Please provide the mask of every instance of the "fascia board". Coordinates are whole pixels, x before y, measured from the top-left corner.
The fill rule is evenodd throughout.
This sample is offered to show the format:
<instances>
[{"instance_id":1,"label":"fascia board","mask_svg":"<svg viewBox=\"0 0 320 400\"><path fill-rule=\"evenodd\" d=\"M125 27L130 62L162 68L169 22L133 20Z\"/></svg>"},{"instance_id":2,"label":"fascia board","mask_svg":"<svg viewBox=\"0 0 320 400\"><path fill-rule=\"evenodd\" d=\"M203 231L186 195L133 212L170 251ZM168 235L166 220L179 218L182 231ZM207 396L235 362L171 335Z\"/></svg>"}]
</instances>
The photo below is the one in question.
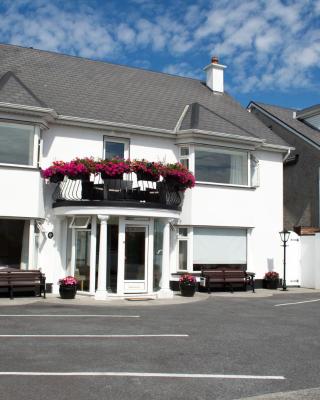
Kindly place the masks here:
<instances>
[{"instance_id":1,"label":"fascia board","mask_svg":"<svg viewBox=\"0 0 320 400\"><path fill-rule=\"evenodd\" d=\"M57 114L54 109L32 106L16 104L12 103L0 102L0 112L8 112L8 111L13 113L30 115L37 116L47 116L52 118L56 118Z\"/></svg>"},{"instance_id":2,"label":"fascia board","mask_svg":"<svg viewBox=\"0 0 320 400\"><path fill-rule=\"evenodd\" d=\"M237 142L238 143L248 143L260 146L266 141L263 139L246 137L238 135L209 131L194 129L190 129L188 130L184 130L177 132L177 139L183 138L181 139L191 138L196 141L200 138L203 138L215 140L218 138L221 140Z\"/></svg>"},{"instance_id":3,"label":"fascia board","mask_svg":"<svg viewBox=\"0 0 320 400\"><path fill-rule=\"evenodd\" d=\"M163 136L164 135L173 137L175 133L173 130L161 129L152 127L135 125L131 124L100 120L99 120L61 115L59 115L55 122L59 124L68 125L73 125L87 127L99 128L103 128L123 131L124 129L129 132L145 134L157 136Z\"/></svg>"}]
</instances>

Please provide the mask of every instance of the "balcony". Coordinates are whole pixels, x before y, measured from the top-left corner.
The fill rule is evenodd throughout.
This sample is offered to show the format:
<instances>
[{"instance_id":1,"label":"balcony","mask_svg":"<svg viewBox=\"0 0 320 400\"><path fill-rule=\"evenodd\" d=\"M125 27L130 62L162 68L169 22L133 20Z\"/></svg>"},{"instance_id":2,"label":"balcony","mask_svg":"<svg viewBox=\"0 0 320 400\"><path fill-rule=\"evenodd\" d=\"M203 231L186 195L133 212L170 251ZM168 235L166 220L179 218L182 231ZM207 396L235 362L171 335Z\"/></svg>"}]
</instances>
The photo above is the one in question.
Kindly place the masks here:
<instances>
[{"instance_id":1,"label":"balcony","mask_svg":"<svg viewBox=\"0 0 320 400\"><path fill-rule=\"evenodd\" d=\"M174 210L180 211L184 196L177 186L161 181L156 182L137 180L136 174L130 173L124 175L124 179L108 179L102 180L100 176L95 176L93 181L87 180L75 180L65 177L63 181L57 184L53 194L53 207L80 206L123 207L131 207L150 208Z\"/></svg>"}]
</instances>

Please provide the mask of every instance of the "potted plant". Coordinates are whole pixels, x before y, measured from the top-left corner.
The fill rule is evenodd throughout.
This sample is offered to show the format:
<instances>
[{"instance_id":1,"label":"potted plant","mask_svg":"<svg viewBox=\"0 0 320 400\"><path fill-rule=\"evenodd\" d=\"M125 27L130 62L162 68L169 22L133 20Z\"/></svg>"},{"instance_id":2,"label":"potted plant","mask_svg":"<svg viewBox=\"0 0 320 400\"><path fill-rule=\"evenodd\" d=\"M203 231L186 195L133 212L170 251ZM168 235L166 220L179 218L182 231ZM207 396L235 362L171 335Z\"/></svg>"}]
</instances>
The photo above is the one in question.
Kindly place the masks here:
<instances>
[{"instance_id":1,"label":"potted plant","mask_svg":"<svg viewBox=\"0 0 320 400\"><path fill-rule=\"evenodd\" d=\"M278 273L274 271L270 271L270 272L265 273L264 279L263 284L264 282L264 288L268 289L272 289L274 290L278 288L279 284L279 275Z\"/></svg>"},{"instance_id":2,"label":"potted plant","mask_svg":"<svg viewBox=\"0 0 320 400\"><path fill-rule=\"evenodd\" d=\"M77 279L72 276L68 276L64 278L59 280L59 286L60 284L59 291L60 295L62 299L74 299L76 294L78 281L77 280Z\"/></svg>"},{"instance_id":3,"label":"potted plant","mask_svg":"<svg viewBox=\"0 0 320 400\"><path fill-rule=\"evenodd\" d=\"M101 178L104 179L123 179L123 174L125 173L129 173L130 171L130 162L122 159L116 158L109 160L100 160L100 161L96 163L96 172L100 172L101 174Z\"/></svg>"},{"instance_id":4,"label":"potted plant","mask_svg":"<svg viewBox=\"0 0 320 400\"><path fill-rule=\"evenodd\" d=\"M187 297L193 297L195 293L196 289L196 278L193 276L189 274L185 274L181 276L179 280L179 284L181 295Z\"/></svg>"},{"instance_id":5,"label":"potted plant","mask_svg":"<svg viewBox=\"0 0 320 400\"><path fill-rule=\"evenodd\" d=\"M184 191L188 188L194 187L195 183L195 179L193 175L183 164L179 163L175 163L171 164L167 164L163 166L161 173L163 177L165 182L169 188L180 191Z\"/></svg>"},{"instance_id":6,"label":"potted plant","mask_svg":"<svg viewBox=\"0 0 320 400\"><path fill-rule=\"evenodd\" d=\"M131 171L135 172L137 176L137 180L140 181L140 180L157 182L160 177L161 163L149 162L143 159L141 161L137 160L132 161L131 164Z\"/></svg>"},{"instance_id":7,"label":"potted plant","mask_svg":"<svg viewBox=\"0 0 320 400\"><path fill-rule=\"evenodd\" d=\"M90 177L90 168L80 159L76 159L71 161L65 165L65 174L69 179L74 180L84 180L88 181Z\"/></svg>"},{"instance_id":8,"label":"potted plant","mask_svg":"<svg viewBox=\"0 0 320 400\"><path fill-rule=\"evenodd\" d=\"M41 170L41 176L46 179L48 179L52 183L58 183L63 181L65 175L65 171L66 163L62 161L54 161L52 165L49 167L43 170Z\"/></svg>"}]
</instances>

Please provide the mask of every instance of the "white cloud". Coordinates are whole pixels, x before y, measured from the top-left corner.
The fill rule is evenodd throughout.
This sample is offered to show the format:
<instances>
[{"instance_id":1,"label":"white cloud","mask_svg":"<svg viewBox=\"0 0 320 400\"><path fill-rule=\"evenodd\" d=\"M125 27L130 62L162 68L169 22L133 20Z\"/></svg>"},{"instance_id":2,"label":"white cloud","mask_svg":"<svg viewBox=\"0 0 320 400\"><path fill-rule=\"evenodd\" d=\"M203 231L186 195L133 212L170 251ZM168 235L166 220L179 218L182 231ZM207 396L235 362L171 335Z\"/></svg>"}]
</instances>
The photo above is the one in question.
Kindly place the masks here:
<instances>
[{"instance_id":1,"label":"white cloud","mask_svg":"<svg viewBox=\"0 0 320 400\"><path fill-rule=\"evenodd\" d=\"M195 0L190 6L186 5L184 0L178 0L166 5L155 0L113 0L100 5L104 12L98 12L90 0L78 2L76 8L73 2L34 0L1 0L3 12L0 16L0 41L67 53L97 59L110 59L136 65L148 66L152 69L161 69L168 73L203 78L202 68L209 60L211 55L215 54L219 56L221 62L229 66L226 75L228 87L244 92L266 88L270 89L285 90L291 87L312 87L314 72L319 71L320 59L320 31L318 20L320 12L320 0L253 0L249 2L240 2L236 0Z\"/></svg>"}]
</instances>

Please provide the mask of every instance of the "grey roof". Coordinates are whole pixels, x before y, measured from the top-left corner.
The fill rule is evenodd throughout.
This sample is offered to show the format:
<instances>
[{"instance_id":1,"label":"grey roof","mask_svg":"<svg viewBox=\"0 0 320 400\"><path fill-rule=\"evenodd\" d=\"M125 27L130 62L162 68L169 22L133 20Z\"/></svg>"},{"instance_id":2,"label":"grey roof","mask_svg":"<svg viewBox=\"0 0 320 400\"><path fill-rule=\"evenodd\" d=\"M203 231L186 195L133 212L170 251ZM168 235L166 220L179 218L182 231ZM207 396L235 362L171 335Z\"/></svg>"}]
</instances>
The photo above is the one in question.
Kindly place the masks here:
<instances>
[{"instance_id":1,"label":"grey roof","mask_svg":"<svg viewBox=\"0 0 320 400\"><path fill-rule=\"evenodd\" d=\"M300 110L297 109L287 108L256 102L251 102L259 106L259 107L272 115L280 121L284 123L288 126L304 136L308 139L314 142L315 144L320 145L320 133L318 129L314 129L302 121L294 117L294 113Z\"/></svg>"},{"instance_id":2,"label":"grey roof","mask_svg":"<svg viewBox=\"0 0 320 400\"><path fill-rule=\"evenodd\" d=\"M135 68L44 51L16 46L0 44L0 79L10 72L10 79L0 87L0 101L29 105L45 104L49 108L53 108L58 114L106 121L173 130L186 106L195 103L200 103L198 128L221 133L228 133L264 139L270 144L287 146L286 143L246 110L228 94L212 92L204 83L198 80ZM186 116L183 126L186 130L189 116ZM18 83L22 92L18 95L15 89L19 90Z\"/></svg>"},{"instance_id":3,"label":"grey roof","mask_svg":"<svg viewBox=\"0 0 320 400\"><path fill-rule=\"evenodd\" d=\"M297 110L296 114L297 118L299 118L303 119L304 116L312 114L310 115L312 115L316 113L318 114L320 111L320 104L317 104L312 106L301 110Z\"/></svg>"}]
</instances>

